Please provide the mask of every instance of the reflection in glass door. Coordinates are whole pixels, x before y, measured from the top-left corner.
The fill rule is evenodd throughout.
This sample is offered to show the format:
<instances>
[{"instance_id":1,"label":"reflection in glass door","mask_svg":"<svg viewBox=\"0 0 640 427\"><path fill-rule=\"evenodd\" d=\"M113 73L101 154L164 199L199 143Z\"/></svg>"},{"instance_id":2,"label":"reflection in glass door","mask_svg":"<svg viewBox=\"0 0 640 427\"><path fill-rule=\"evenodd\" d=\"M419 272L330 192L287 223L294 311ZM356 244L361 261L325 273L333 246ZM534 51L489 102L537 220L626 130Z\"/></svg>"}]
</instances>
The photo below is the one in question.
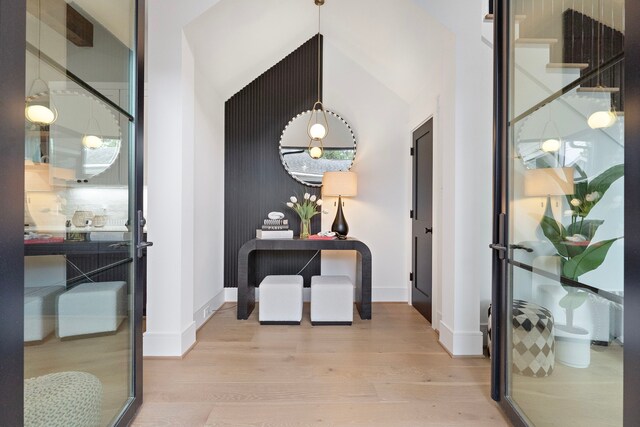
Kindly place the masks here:
<instances>
[{"instance_id":1,"label":"reflection in glass door","mask_svg":"<svg viewBox=\"0 0 640 427\"><path fill-rule=\"evenodd\" d=\"M588 0L580 2L545 0L512 0L510 6L511 91L508 136L508 266L506 394L522 418L537 426L579 426L622 425L624 329L624 126L624 1Z\"/></svg>"},{"instance_id":2,"label":"reflection in glass door","mask_svg":"<svg viewBox=\"0 0 640 427\"><path fill-rule=\"evenodd\" d=\"M135 243L140 237L136 191L139 186L135 179L135 116L136 0L109 1L109 8L97 7L94 1L28 0L26 61L24 238L25 258L24 307L24 401L25 425L46 426L50 422L72 426L104 426L116 423L136 396L134 369L136 328L136 274L139 264Z\"/></svg>"}]
</instances>

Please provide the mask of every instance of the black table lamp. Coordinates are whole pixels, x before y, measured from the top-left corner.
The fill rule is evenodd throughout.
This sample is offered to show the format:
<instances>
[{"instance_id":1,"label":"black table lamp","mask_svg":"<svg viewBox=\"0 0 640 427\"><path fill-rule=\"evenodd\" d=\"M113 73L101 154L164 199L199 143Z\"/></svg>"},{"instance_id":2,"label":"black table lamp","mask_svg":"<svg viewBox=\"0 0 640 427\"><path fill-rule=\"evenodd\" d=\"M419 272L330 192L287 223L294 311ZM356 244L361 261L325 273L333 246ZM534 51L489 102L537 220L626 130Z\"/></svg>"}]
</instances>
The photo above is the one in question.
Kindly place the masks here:
<instances>
[{"instance_id":1,"label":"black table lamp","mask_svg":"<svg viewBox=\"0 0 640 427\"><path fill-rule=\"evenodd\" d=\"M323 187L322 191L323 197L334 196L338 196L338 208L336 216L331 228L331 231L343 236L347 236L349 228L343 213L343 209L341 197L353 197L357 195L357 177L354 172L346 171L341 171L337 172L324 172L322 183Z\"/></svg>"}]
</instances>

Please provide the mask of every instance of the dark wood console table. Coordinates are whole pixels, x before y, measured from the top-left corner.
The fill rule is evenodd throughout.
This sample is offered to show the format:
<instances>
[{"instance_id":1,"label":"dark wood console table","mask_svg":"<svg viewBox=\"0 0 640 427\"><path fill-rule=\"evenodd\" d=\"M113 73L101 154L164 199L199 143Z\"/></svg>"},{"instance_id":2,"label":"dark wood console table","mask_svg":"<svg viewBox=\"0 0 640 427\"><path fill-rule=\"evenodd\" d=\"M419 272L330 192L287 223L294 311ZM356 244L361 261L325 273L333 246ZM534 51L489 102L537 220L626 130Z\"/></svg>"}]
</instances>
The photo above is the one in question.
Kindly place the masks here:
<instances>
[{"instance_id":1,"label":"dark wood console table","mask_svg":"<svg viewBox=\"0 0 640 427\"><path fill-rule=\"evenodd\" d=\"M357 252L356 297L356 306L362 319L371 319L371 300L372 296L371 285L371 277L372 261L370 249L362 242L351 237L345 240L313 240L296 238L279 240L273 239L251 239L240 248L238 255L238 296L237 319L248 319L255 306L255 279L253 275L253 255L255 251L302 250L353 250Z\"/></svg>"}]
</instances>

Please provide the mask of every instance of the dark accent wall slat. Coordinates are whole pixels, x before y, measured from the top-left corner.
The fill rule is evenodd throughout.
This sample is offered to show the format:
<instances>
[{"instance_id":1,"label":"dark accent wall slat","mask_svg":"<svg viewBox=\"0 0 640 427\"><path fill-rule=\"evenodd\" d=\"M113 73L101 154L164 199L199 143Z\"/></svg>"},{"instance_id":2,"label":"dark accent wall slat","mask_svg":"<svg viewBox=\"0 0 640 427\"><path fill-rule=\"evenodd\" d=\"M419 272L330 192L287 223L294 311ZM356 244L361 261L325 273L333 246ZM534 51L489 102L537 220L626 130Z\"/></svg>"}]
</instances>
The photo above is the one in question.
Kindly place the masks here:
<instances>
[{"instance_id":1,"label":"dark accent wall slat","mask_svg":"<svg viewBox=\"0 0 640 427\"><path fill-rule=\"evenodd\" d=\"M320 189L303 186L288 175L281 163L279 153L279 139L282 131L290 119L302 111L310 109L317 98L318 58L318 36L322 47L322 37L316 35L230 98L225 104L225 195L224 282L226 287L237 287L237 256L239 248L254 236L269 211L283 211L289 220L295 235L299 235L299 219L293 211L284 205L290 196L296 194L300 197L306 192L320 196ZM307 263L315 252L299 252L257 253L255 279L258 283L268 274L295 274ZM320 258L318 255L303 272L307 286L312 275L320 274ZM312 232L320 231L320 215L312 219Z\"/></svg>"}]
</instances>

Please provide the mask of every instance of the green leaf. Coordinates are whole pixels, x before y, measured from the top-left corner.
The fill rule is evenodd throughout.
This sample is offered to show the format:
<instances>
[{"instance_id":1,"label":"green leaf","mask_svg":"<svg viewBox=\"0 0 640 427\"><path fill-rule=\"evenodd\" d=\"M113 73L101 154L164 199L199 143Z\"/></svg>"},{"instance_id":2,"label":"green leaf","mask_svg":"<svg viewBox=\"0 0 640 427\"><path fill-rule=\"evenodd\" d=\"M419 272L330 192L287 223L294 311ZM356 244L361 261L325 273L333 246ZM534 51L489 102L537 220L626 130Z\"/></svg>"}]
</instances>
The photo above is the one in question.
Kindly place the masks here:
<instances>
[{"instance_id":1,"label":"green leaf","mask_svg":"<svg viewBox=\"0 0 640 427\"><path fill-rule=\"evenodd\" d=\"M598 191L602 197L609 188L613 183L624 175L624 164L620 164L612 167L603 172L589 182L588 191L590 194L594 191Z\"/></svg>"},{"instance_id":2,"label":"green leaf","mask_svg":"<svg viewBox=\"0 0 640 427\"><path fill-rule=\"evenodd\" d=\"M568 257L568 253L566 245L563 243L567 233L563 225L557 222L554 218L547 216L543 216L540 223L541 228L544 234L554 246L558 252L561 256Z\"/></svg>"},{"instance_id":3,"label":"green leaf","mask_svg":"<svg viewBox=\"0 0 640 427\"><path fill-rule=\"evenodd\" d=\"M580 234L586 237L588 241L592 240L597 230L604 222L603 220L586 220L582 221L578 221L572 224L567 227L567 235L572 236L576 234Z\"/></svg>"},{"instance_id":4,"label":"green leaf","mask_svg":"<svg viewBox=\"0 0 640 427\"><path fill-rule=\"evenodd\" d=\"M597 268L603 263L609 250L615 241L616 241L620 238L615 238L596 243L586 248L586 250L581 254L566 261L563 266L563 276L575 280L580 276Z\"/></svg>"},{"instance_id":5,"label":"green leaf","mask_svg":"<svg viewBox=\"0 0 640 427\"><path fill-rule=\"evenodd\" d=\"M574 289L570 289L564 288L568 290L568 292L559 302L560 307L567 310L574 310L578 308L585 302L589 295L585 292Z\"/></svg>"}]
</instances>

